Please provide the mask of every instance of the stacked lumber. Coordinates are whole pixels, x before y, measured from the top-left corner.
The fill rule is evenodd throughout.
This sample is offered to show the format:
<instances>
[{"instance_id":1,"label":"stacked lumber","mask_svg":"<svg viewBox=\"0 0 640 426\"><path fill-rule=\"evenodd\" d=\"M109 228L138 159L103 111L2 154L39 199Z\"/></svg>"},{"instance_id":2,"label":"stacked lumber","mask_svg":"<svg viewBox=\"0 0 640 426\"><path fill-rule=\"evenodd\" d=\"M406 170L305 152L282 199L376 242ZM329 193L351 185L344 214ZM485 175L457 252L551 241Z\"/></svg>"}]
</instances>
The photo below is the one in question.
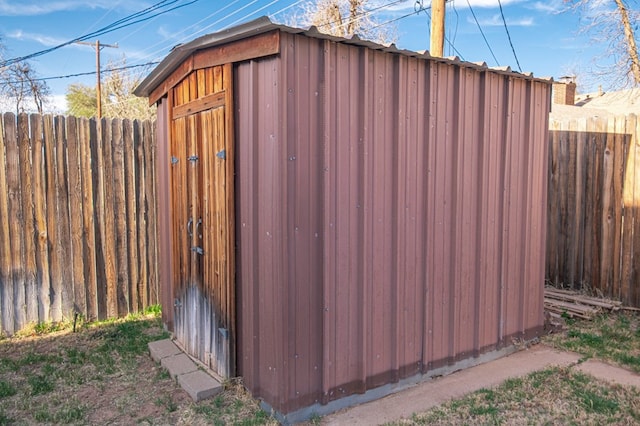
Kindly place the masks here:
<instances>
[{"instance_id":1,"label":"stacked lumber","mask_svg":"<svg viewBox=\"0 0 640 426\"><path fill-rule=\"evenodd\" d=\"M552 317L556 317L567 316L571 318L591 319L598 314L605 311L612 312L621 309L622 303L617 301L587 296L577 291L569 290L563 290L545 286L544 301L545 310L549 312Z\"/></svg>"}]
</instances>

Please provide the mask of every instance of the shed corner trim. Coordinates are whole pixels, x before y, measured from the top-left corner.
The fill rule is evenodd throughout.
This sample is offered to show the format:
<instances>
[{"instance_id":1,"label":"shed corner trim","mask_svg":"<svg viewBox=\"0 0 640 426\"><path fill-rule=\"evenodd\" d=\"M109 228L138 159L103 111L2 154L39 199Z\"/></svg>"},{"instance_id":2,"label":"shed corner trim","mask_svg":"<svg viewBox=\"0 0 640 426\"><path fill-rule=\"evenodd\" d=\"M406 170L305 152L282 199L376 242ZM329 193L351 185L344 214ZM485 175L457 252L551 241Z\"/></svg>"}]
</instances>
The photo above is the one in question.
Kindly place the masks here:
<instances>
[{"instance_id":1,"label":"shed corner trim","mask_svg":"<svg viewBox=\"0 0 640 426\"><path fill-rule=\"evenodd\" d=\"M159 85L149 94L149 104L152 105L167 94L169 90L173 87L193 71L225 64L238 62L278 54L280 53L280 29L275 29L268 32L245 38L220 45L211 47L205 47L196 51L179 66Z\"/></svg>"}]
</instances>

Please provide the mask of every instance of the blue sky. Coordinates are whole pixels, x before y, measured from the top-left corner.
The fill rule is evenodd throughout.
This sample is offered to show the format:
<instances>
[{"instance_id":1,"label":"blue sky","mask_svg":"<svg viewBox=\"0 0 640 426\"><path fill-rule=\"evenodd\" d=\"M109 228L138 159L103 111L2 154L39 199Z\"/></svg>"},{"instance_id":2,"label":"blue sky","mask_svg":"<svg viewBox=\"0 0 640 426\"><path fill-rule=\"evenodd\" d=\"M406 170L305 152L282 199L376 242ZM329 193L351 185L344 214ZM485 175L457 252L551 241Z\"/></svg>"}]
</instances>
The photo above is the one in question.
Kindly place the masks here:
<instances>
[{"instance_id":1,"label":"blue sky","mask_svg":"<svg viewBox=\"0 0 640 426\"><path fill-rule=\"evenodd\" d=\"M111 60L118 60L125 56L129 66L161 60L175 44L189 41L198 36L217 31L267 14L275 21L285 22L302 2L294 0L231 0L223 1L201 0L167 0L167 8L181 7L146 21L99 36L100 43L117 44L119 48L103 48L101 57L103 66ZM579 32L580 16L573 12L562 12L565 5L562 0L543 1L502 0L504 14L515 51L522 70L540 77L558 77L571 73L587 75L593 67L593 58L606 49L606 45L594 42L589 36ZM0 35L6 50L5 58L20 57L52 47L97 30L161 1L104 0L80 1L76 0L0 0ZM446 31L445 56L455 55L457 50L464 61L484 61L490 66L508 66L517 71L518 67L505 30L497 0L456 0L448 3L446 14ZM374 16L380 23L396 19L398 47L416 51L428 49L430 18L425 12L403 17L415 10L416 1L370 0L373 7L382 6ZM95 71L95 53L91 46L72 44L29 60L40 77L53 77ZM95 76L47 80L59 106L69 83L80 83L95 86ZM489 50L471 13L470 4L493 52ZM595 90L594 82L581 88L588 91ZM130 72L141 72L143 68L133 68ZM431 0L424 0L424 5L429 6Z\"/></svg>"}]
</instances>

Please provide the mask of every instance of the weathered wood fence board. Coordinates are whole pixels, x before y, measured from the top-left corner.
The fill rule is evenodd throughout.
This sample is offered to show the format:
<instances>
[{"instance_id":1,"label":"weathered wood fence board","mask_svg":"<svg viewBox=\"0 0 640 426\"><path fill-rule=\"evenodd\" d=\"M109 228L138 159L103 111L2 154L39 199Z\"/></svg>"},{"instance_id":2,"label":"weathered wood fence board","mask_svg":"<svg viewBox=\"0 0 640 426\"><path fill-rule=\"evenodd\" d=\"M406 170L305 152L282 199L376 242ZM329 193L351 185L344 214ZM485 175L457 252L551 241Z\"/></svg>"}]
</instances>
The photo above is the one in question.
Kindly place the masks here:
<instances>
[{"instance_id":1,"label":"weathered wood fence board","mask_svg":"<svg viewBox=\"0 0 640 426\"><path fill-rule=\"evenodd\" d=\"M92 120L72 117L30 115L5 113L0 121L0 309L0 333L11 334L31 323L69 319L77 312L90 320L124 315L159 302L156 235L155 140L153 123L114 119Z\"/></svg>"},{"instance_id":2,"label":"weathered wood fence board","mask_svg":"<svg viewBox=\"0 0 640 426\"><path fill-rule=\"evenodd\" d=\"M576 288L586 287L633 306L640 306L640 147L638 137L640 122L635 115L573 120L550 120L548 222L546 272L547 280L557 286Z\"/></svg>"}]
</instances>

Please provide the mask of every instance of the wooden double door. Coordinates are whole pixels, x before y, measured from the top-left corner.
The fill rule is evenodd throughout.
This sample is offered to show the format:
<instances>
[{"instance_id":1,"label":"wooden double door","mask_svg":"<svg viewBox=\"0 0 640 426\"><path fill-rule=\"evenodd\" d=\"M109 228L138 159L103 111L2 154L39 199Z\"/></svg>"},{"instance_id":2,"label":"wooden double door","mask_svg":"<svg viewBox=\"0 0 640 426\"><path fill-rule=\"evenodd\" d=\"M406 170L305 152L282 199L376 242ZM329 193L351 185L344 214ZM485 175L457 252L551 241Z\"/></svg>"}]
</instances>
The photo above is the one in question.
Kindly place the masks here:
<instances>
[{"instance_id":1,"label":"wooden double door","mask_svg":"<svg viewBox=\"0 0 640 426\"><path fill-rule=\"evenodd\" d=\"M174 336L187 352L201 361L222 377L234 375L235 359L234 223L233 218L233 141L231 66L219 66L211 69L195 71L172 90L171 147L171 204L173 251Z\"/></svg>"}]
</instances>

